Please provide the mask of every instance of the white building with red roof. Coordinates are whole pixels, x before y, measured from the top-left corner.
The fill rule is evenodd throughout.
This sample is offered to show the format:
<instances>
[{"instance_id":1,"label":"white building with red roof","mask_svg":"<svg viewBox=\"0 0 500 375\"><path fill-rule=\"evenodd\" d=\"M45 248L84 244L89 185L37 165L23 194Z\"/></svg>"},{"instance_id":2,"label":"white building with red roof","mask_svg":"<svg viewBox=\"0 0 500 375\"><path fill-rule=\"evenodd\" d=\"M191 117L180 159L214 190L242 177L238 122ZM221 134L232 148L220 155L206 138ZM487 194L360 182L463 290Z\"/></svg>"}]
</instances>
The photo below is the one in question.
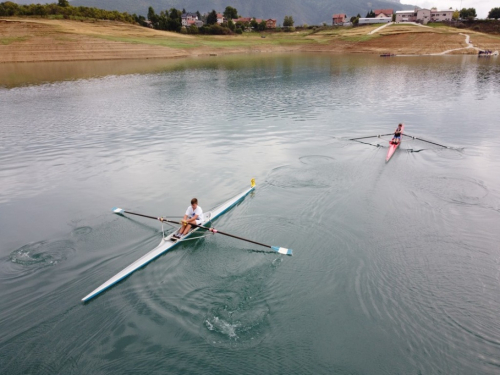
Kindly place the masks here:
<instances>
[{"instance_id":1,"label":"white building with red roof","mask_svg":"<svg viewBox=\"0 0 500 375\"><path fill-rule=\"evenodd\" d=\"M392 17L394 12L393 13L393 9L376 9L374 10L375 18L381 18Z\"/></svg>"}]
</instances>

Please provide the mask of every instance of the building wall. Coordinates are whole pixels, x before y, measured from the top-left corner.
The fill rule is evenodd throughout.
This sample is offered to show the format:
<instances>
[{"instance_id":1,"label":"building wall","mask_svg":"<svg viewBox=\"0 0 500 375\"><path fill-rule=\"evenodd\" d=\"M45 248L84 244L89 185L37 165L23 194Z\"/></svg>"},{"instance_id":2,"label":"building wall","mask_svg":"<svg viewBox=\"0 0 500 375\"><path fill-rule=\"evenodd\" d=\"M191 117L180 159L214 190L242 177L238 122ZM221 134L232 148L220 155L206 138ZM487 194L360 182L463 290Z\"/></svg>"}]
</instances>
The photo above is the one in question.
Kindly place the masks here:
<instances>
[{"instance_id":1,"label":"building wall","mask_svg":"<svg viewBox=\"0 0 500 375\"><path fill-rule=\"evenodd\" d=\"M417 9L413 11L400 11L396 12L396 22L419 22L423 24L427 24L431 19L431 10L427 9Z\"/></svg>"},{"instance_id":2,"label":"building wall","mask_svg":"<svg viewBox=\"0 0 500 375\"><path fill-rule=\"evenodd\" d=\"M276 28L276 20L274 19L268 19L266 22L266 28Z\"/></svg>"},{"instance_id":3,"label":"building wall","mask_svg":"<svg viewBox=\"0 0 500 375\"><path fill-rule=\"evenodd\" d=\"M431 17L430 18L431 11L427 9L419 9L417 13L417 17L416 21L419 22L423 22L421 23L426 24L430 21Z\"/></svg>"},{"instance_id":4,"label":"building wall","mask_svg":"<svg viewBox=\"0 0 500 375\"><path fill-rule=\"evenodd\" d=\"M396 22L415 22L416 20L416 15L414 11L407 11L401 12L403 11L399 12L396 12Z\"/></svg>"},{"instance_id":5,"label":"building wall","mask_svg":"<svg viewBox=\"0 0 500 375\"><path fill-rule=\"evenodd\" d=\"M431 16L430 16L432 21L438 21L436 22L447 21L452 21L453 11L449 10L443 11L439 11L431 10Z\"/></svg>"},{"instance_id":6,"label":"building wall","mask_svg":"<svg viewBox=\"0 0 500 375\"><path fill-rule=\"evenodd\" d=\"M380 24L392 22L392 17L382 17L380 18L359 18L359 22L358 23L359 25L366 24Z\"/></svg>"}]
</instances>

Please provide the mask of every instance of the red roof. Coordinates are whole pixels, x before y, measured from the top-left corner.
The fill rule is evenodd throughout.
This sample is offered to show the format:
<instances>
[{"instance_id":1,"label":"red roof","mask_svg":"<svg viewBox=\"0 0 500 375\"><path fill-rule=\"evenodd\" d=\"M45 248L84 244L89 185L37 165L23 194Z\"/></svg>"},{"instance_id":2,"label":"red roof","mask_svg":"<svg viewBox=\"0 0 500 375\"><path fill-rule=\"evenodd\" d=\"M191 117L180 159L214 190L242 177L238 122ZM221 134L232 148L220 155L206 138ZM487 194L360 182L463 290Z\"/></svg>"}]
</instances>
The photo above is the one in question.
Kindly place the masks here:
<instances>
[{"instance_id":1,"label":"red roof","mask_svg":"<svg viewBox=\"0 0 500 375\"><path fill-rule=\"evenodd\" d=\"M381 13L385 14L386 15L392 15L393 13L393 9L377 9L375 10L374 11L374 12L376 16L380 14Z\"/></svg>"},{"instance_id":2,"label":"red roof","mask_svg":"<svg viewBox=\"0 0 500 375\"><path fill-rule=\"evenodd\" d=\"M234 19L233 18L233 22L249 22L253 19L250 17L242 17Z\"/></svg>"},{"instance_id":3,"label":"red roof","mask_svg":"<svg viewBox=\"0 0 500 375\"><path fill-rule=\"evenodd\" d=\"M335 14L334 13L333 18L345 18L346 16L346 14Z\"/></svg>"},{"instance_id":4,"label":"red roof","mask_svg":"<svg viewBox=\"0 0 500 375\"><path fill-rule=\"evenodd\" d=\"M231 20L235 23L238 22L246 23L244 22L250 22L254 19L251 17L243 17L235 19ZM257 24L262 22L262 19L256 19Z\"/></svg>"}]
</instances>

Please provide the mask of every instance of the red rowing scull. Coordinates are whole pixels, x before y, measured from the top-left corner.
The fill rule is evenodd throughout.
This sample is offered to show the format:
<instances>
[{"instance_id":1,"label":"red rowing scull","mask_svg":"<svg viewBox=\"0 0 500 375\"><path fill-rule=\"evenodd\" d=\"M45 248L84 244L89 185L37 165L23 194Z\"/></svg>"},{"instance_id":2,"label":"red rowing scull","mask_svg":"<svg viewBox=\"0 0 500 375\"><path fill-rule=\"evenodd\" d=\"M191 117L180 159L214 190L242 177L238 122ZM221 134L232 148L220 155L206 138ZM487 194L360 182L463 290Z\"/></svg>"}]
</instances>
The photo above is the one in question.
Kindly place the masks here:
<instances>
[{"instance_id":1,"label":"red rowing scull","mask_svg":"<svg viewBox=\"0 0 500 375\"><path fill-rule=\"evenodd\" d=\"M404 124L402 124L401 132L401 136L399 142L395 144L391 141L393 140L391 139L388 152L386 158L386 162L388 162L391 158L400 144L401 143L404 129Z\"/></svg>"}]
</instances>

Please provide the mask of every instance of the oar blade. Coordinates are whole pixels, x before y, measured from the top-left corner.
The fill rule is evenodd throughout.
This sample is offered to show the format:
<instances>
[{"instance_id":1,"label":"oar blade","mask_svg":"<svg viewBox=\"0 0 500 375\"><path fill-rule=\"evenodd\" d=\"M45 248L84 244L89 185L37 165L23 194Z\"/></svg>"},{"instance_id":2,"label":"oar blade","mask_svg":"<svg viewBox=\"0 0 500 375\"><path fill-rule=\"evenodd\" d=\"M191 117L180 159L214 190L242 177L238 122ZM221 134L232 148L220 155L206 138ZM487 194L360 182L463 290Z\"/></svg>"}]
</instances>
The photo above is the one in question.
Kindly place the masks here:
<instances>
[{"instance_id":1,"label":"oar blade","mask_svg":"<svg viewBox=\"0 0 500 375\"><path fill-rule=\"evenodd\" d=\"M113 213L121 215L124 215L125 212L126 211L120 208L115 207L115 208L112 209Z\"/></svg>"},{"instance_id":2,"label":"oar blade","mask_svg":"<svg viewBox=\"0 0 500 375\"><path fill-rule=\"evenodd\" d=\"M271 249L276 252L281 254L288 255L292 256L292 249L288 249L280 247L275 246L271 246Z\"/></svg>"}]
</instances>

